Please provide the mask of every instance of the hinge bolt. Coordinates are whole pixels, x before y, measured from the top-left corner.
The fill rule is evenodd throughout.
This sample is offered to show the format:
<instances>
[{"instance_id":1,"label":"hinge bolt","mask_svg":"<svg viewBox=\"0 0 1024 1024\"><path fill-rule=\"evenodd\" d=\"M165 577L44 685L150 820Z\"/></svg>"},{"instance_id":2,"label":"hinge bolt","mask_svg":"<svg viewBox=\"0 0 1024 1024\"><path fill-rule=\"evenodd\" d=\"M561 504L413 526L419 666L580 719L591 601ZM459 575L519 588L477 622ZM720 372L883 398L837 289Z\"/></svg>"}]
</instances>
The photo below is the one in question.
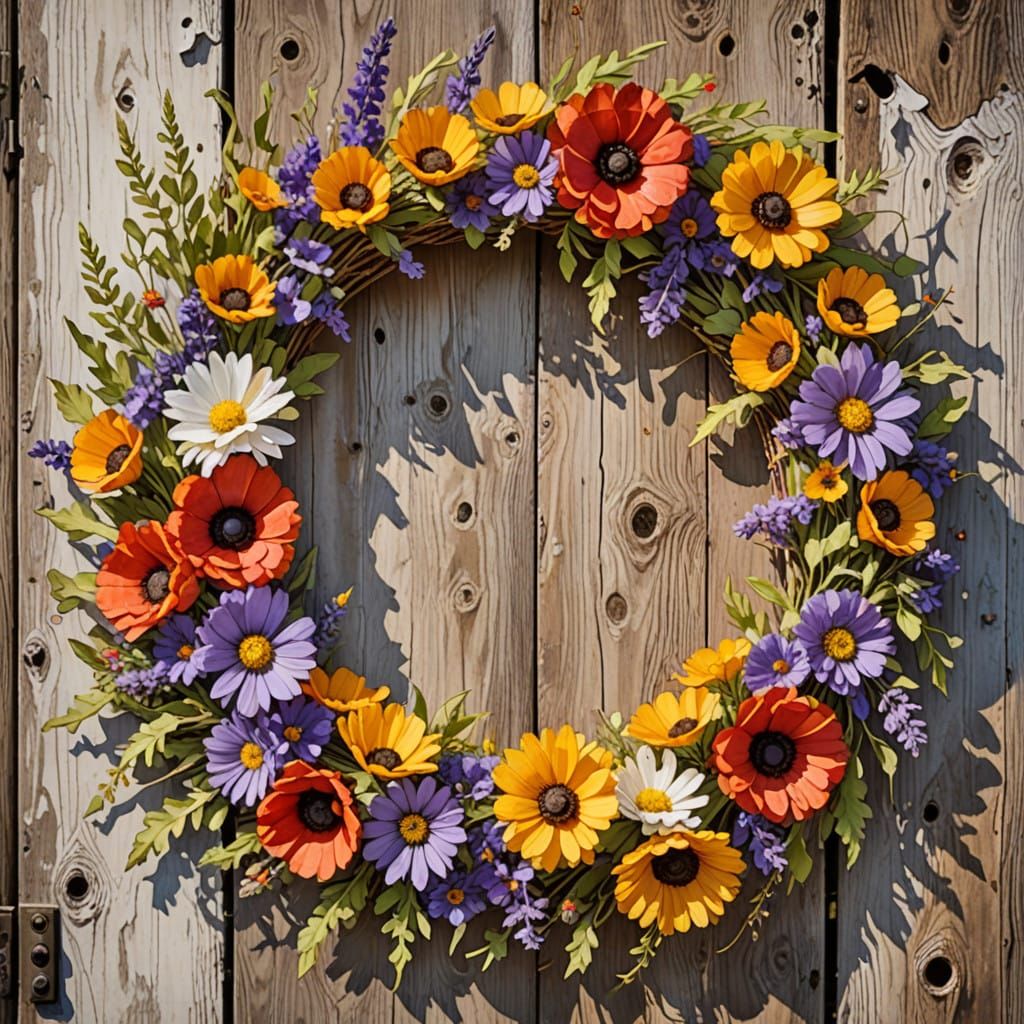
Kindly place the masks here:
<instances>
[{"instance_id":1,"label":"hinge bolt","mask_svg":"<svg viewBox=\"0 0 1024 1024\"><path fill-rule=\"evenodd\" d=\"M36 914L32 916L30 923L33 930L40 933L45 931L47 926L47 920L45 916L41 914Z\"/></svg>"},{"instance_id":2,"label":"hinge bolt","mask_svg":"<svg viewBox=\"0 0 1024 1024\"><path fill-rule=\"evenodd\" d=\"M30 959L33 965L41 968L46 966L50 960L50 952L48 947L43 944L36 944L30 952Z\"/></svg>"},{"instance_id":3,"label":"hinge bolt","mask_svg":"<svg viewBox=\"0 0 1024 1024\"><path fill-rule=\"evenodd\" d=\"M46 976L42 974L37 974L32 982L32 991L38 996L44 995L49 990L49 982Z\"/></svg>"}]
</instances>

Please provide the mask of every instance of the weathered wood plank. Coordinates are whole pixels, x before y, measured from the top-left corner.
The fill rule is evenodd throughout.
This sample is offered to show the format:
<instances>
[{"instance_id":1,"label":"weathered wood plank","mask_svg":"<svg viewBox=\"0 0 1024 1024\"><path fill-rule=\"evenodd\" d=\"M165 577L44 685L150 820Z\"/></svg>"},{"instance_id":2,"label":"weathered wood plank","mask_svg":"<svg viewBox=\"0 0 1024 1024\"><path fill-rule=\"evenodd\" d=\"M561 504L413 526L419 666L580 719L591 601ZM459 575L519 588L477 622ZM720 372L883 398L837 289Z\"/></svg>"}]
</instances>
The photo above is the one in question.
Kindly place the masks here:
<instances>
[{"instance_id":1,"label":"weathered wood plank","mask_svg":"<svg viewBox=\"0 0 1024 1024\"><path fill-rule=\"evenodd\" d=\"M1018 396L1024 337L1014 311L1021 303L1020 188L1024 167L1021 49L1024 28L1018 4L886 4L857 0L843 8L840 83L856 78L867 64L898 71L898 76L855 80L840 93L840 123L847 131L843 162L848 169L873 164L892 169L890 194L880 205L907 213L911 253L927 265L923 288L934 296L950 285L956 292L917 347L939 346L974 371L972 414L961 421L953 440L964 470L977 470L940 502L938 538L963 564L939 624L964 638L946 701L924 682L920 694L931 737L919 760L905 767L896 788L895 807L878 799L867 854L841 881L839 891L839 1020L932 1021L1019 1020L1024 1009L1018 937L1022 920L1021 867L1016 833L1024 792L1016 737L1021 733L1020 462L1023 451ZM894 229L897 247L906 244L897 224L882 219L874 240ZM873 773L874 792L883 793L884 783Z\"/></svg>"},{"instance_id":2,"label":"weathered wood plank","mask_svg":"<svg viewBox=\"0 0 1024 1024\"><path fill-rule=\"evenodd\" d=\"M123 864L145 810L163 797L158 788L128 802L99 826L80 817L104 774L114 744L127 736L125 725L84 728L73 741L64 731L41 736L41 723L64 708L89 679L64 642L89 627L78 615L63 619L54 613L44 572L53 564L67 572L83 566L66 542L32 511L44 502L66 503L64 481L23 455L19 464L19 537L21 554L19 636L23 658L19 731L21 857L19 891L21 902L54 902L61 908L63 941L61 1015L79 1020L216 1021L221 1017L220 965L223 950L219 887L214 879L199 879L186 854L198 851L197 843L183 842L181 856L168 856L155 871L123 872ZM102 248L115 258L122 245L120 222L129 205L114 163L117 150L114 116L119 109L140 134L145 154L152 160L163 89L173 90L185 134L206 146L197 173L208 178L217 168L219 125L216 109L201 96L218 82L220 49L211 47L201 62L185 59L199 33L221 40L220 5L214 0L59 2L26 0L20 5L19 40L25 75L20 137L25 148L20 191L18 420L22 452L35 437L71 436L53 410L47 377L84 382L84 369L62 317L85 323L89 309L78 279L77 221L88 222ZM38 1019L22 984L22 1020Z\"/></svg>"}]
</instances>

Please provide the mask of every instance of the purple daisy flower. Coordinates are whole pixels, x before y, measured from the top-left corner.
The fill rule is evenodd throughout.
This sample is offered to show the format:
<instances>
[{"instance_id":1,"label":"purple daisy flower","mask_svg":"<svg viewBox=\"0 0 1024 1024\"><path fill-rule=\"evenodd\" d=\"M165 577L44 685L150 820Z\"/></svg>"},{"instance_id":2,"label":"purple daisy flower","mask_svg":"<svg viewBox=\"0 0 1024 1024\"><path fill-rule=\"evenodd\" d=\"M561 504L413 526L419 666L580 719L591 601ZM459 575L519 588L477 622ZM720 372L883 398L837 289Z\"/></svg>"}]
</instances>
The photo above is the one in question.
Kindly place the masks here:
<instances>
[{"instance_id":1,"label":"purple daisy flower","mask_svg":"<svg viewBox=\"0 0 1024 1024\"><path fill-rule=\"evenodd\" d=\"M269 717L270 727L287 747L287 760L298 759L309 762L314 761L328 742L334 730L336 715L332 710L316 701L308 700L304 697L298 697L290 701L280 704L277 711Z\"/></svg>"},{"instance_id":2,"label":"purple daisy flower","mask_svg":"<svg viewBox=\"0 0 1024 1024\"><path fill-rule=\"evenodd\" d=\"M697 190L691 189L675 202L663 227L666 246L680 246L687 250L698 249L701 243L713 235L716 230L716 216L709 203Z\"/></svg>"},{"instance_id":3,"label":"purple daisy flower","mask_svg":"<svg viewBox=\"0 0 1024 1024\"><path fill-rule=\"evenodd\" d=\"M291 265L312 275L329 277L333 275L333 269L323 266L333 253L331 246L311 239L293 238L283 249Z\"/></svg>"},{"instance_id":4,"label":"purple daisy flower","mask_svg":"<svg viewBox=\"0 0 1024 1024\"><path fill-rule=\"evenodd\" d=\"M772 633L764 637L753 646L746 660L744 671L744 681L751 692L756 694L765 689L778 686L789 687L800 687L810 674L810 664L806 653L800 644L777 633Z\"/></svg>"},{"instance_id":5,"label":"purple daisy flower","mask_svg":"<svg viewBox=\"0 0 1024 1024\"><path fill-rule=\"evenodd\" d=\"M767 876L777 871L784 872L788 865L788 860L785 854L785 844L786 836L783 829L770 823L761 816L740 811L737 816L732 833L732 844L738 847L746 845L758 870Z\"/></svg>"},{"instance_id":6,"label":"purple daisy flower","mask_svg":"<svg viewBox=\"0 0 1024 1024\"><path fill-rule=\"evenodd\" d=\"M499 755L490 755L478 756L470 754L453 754L442 757L439 767L439 774L443 782L462 798L468 797L475 801L487 799L495 791L491 772L500 761Z\"/></svg>"},{"instance_id":7,"label":"purple daisy flower","mask_svg":"<svg viewBox=\"0 0 1024 1024\"><path fill-rule=\"evenodd\" d=\"M955 466L957 457L940 445L924 439L918 439L913 442L913 446L907 468L912 476L930 495L934 499L939 499L948 488L952 487L956 476Z\"/></svg>"},{"instance_id":8,"label":"purple daisy flower","mask_svg":"<svg viewBox=\"0 0 1024 1024\"><path fill-rule=\"evenodd\" d=\"M456 181L446 197L446 209L452 226L461 230L472 227L484 233L489 226L491 218L498 214L498 209L490 203L486 194L485 177L481 172L466 176Z\"/></svg>"},{"instance_id":9,"label":"purple daisy flower","mask_svg":"<svg viewBox=\"0 0 1024 1024\"><path fill-rule=\"evenodd\" d=\"M266 587L250 587L245 590L233 590L222 594L219 605L209 612L196 632L202 644L194 653L199 671L218 675L210 694L226 707L236 695L238 711L248 717L269 709L273 699L284 701L301 694L300 683L315 665L315 648L311 639L315 630L314 620L304 616L286 624L290 598L285 590Z\"/></svg>"},{"instance_id":10,"label":"purple daisy flower","mask_svg":"<svg viewBox=\"0 0 1024 1024\"><path fill-rule=\"evenodd\" d=\"M426 894L428 915L436 919L445 918L452 925L456 927L468 921L484 910L487 906L479 880L477 871L467 872L463 869L457 867L445 879L428 890Z\"/></svg>"},{"instance_id":11,"label":"purple daisy flower","mask_svg":"<svg viewBox=\"0 0 1024 1024\"><path fill-rule=\"evenodd\" d=\"M410 879L417 890L424 891L431 877L444 879L451 869L458 845L466 841L466 833L462 825L464 814L461 806L448 787L438 785L434 778L427 776L417 782L410 778L390 783L385 794L376 796L368 807L370 819L364 826L364 857L385 872L385 884L390 885L402 879Z\"/></svg>"},{"instance_id":12,"label":"purple daisy flower","mask_svg":"<svg viewBox=\"0 0 1024 1024\"><path fill-rule=\"evenodd\" d=\"M490 202L506 216L522 216L526 222L538 221L553 199L552 185L558 166L558 159L552 156L550 141L530 131L526 131L517 136L503 136L493 145L485 171L488 185L491 189Z\"/></svg>"},{"instance_id":13,"label":"purple daisy flower","mask_svg":"<svg viewBox=\"0 0 1024 1024\"><path fill-rule=\"evenodd\" d=\"M252 719L244 718L236 712L216 724L207 738L203 741L207 756L210 780L231 803L252 807L264 796L281 766L287 745L274 733L266 716L261 714Z\"/></svg>"},{"instance_id":14,"label":"purple daisy flower","mask_svg":"<svg viewBox=\"0 0 1024 1024\"><path fill-rule=\"evenodd\" d=\"M868 344L860 346L850 343L843 352L839 367L820 365L813 371L812 378L799 386L800 400L792 402L791 414L808 444L815 447L822 458L834 456L833 461L847 461L856 479L873 481L886 463L886 449L903 456L913 449L905 420L919 409L920 401L908 391L900 389L902 372L899 362L877 363Z\"/></svg>"},{"instance_id":15,"label":"purple daisy flower","mask_svg":"<svg viewBox=\"0 0 1024 1024\"><path fill-rule=\"evenodd\" d=\"M739 259L733 251L729 242L723 240L707 243L703 250L705 263L701 269L729 278L733 276L739 264Z\"/></svg>"},{"instance_id":16,"label":"purple daisy flower","mask_svg":"<svg viewBox=\"0 0 1024 1024\"><path fill-rule=\"evenodd\" d=\"M175 614L163 622L153 646L153 655L164 668L170 682L189 686L200 672L193 655L197 644L195 624L190 616L183 614Z\"/></svg>"},{"instance_id":17,"label":"purple daisy flower","mask_svg":"<svg viewBox=\"0 0 1024 1024\"><path fill-rule=\"evenodd\" d=\"M866 717L869 707L861 685L864 678L880 678L885 668L886 656L894 654L896 649L891 620L885 619L875 605L858 592L851 590L827 590L811 597L804 606L794 632L807 654L811 668L818 680L840 695L854 697L853 711L861 718Z\"/></svg>"}]
</instances>

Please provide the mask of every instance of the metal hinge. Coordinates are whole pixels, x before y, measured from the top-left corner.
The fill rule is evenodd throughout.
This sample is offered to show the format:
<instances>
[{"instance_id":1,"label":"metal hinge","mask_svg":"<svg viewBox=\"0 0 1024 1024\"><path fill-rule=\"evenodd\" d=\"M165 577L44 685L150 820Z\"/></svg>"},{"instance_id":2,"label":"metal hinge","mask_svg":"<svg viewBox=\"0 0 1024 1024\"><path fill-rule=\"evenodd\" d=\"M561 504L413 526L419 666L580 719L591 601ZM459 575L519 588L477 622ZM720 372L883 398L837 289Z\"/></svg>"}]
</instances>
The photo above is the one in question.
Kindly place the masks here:
<instances>
[{"instance_id":1,"label":"metal hinge","mask_svg":"<svg viewBox=\"0 0 1024 1024\"><path fill-rule=\"evenodd\" d=\"M20 944L20 976L25 983L28 999L35 1004L51 1003L58 1000L59 990L57 971L59 960L59 910L53 905L26 904L16 908L8 906L0 907L0 998L12 998L16 993L16 977L15 959Z\"/></svg>"},{"instance_id":2,"label":"metal hinge","mask_svg":"<svg viewBox=\"0 0 1024 1024\"><path fill-rule=\"evenodd\" d=\"M10 906L0 906L0 999L9 998L14 995L14 981L15 977L14 960L14 955L16 947L15 924L15 908Z\"/></svg>"},{"instance_id":3,"label":"metal hinge","mask_svg":"<svg viewBox=\"0 0 1024 1024\"><path fill-rule=\"evenodd\" d=\"M15 116L15 100L19 86L16 80L17 75L10 50L0 50L0 129L2 148L3 172L10 179L16 172L22 152Z\"/></svg>"}]
</instances>

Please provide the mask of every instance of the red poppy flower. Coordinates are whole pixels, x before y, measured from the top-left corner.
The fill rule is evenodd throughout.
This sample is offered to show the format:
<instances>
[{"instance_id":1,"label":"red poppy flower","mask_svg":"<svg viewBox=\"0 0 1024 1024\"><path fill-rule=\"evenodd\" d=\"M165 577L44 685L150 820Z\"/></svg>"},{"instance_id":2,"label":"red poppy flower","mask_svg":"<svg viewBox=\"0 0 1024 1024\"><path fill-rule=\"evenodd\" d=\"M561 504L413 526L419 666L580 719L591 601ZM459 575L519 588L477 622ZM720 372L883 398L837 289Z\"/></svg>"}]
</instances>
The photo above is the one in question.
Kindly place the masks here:
<instances>
[{"instance_id":1,"label":"red poppy flower","mask_svg":"<svg viewBox=\"0 0 1024 1024\"><path fill-rule=\"evenodd\" d=\"M115 547L106 557L97 575L96 605L116 629L123 632L127 641L132 642L175 611L183 611L191 606L199 595L199 586L189 561L160 523L153 521L139 526L129 521L121 525Z\"/></svg>"},{"instance_id":2,"label":"red poppy flower","mask_svg":"<svg viewBox=\"0 0 1024 1024\"><path fill-rule=\"evenodd\" d=\"M177 509L168 516L167 529L180 545L200 575L215 580L228 587L261 586L284 575L292 562L301 519L293 492L282 484L276 472L270 467L261 467L250 454L238 454L230 458L207 477L192 475L181 481L172 495Z\"/></svg>"},{"instance_id":3,"label":"red poppy flower","mask_svg":"<svg viewBox=\"0 0 1024 1024\"><path fill-rule=\"evenodd\" d=\"M558 108L547 134L559 159L558 200L563 207L576 210L576 219L602 238L638 236L666 219L675 200L687 191L691 171L682 163L692 155L692 132L673 119L670 108L656 93L631 82L616 91L609 83L595 86L585 97L576 94Z\"/></svg>"},{"instance_id":4,"label":"red poppy flower","mask_svg":"<svg viewBox=\"0 0 1024 1024\"><path fill-rule=\"evenodd\" d=\"M355 812L353 796L338 772L314 768L302 761L295 760L288 763L257 810L257 837L267 852L286 861L291 871L303 878L315 877L323 883L348 865L360 843L362 826Z\"/></svg>"},{"instance_id":5,"label":"red poppy flower","mask_svg":"<svg viewBox=\"0 0 1024 1024\"><path fill-rule=\"evenodd\" d=\"M842 726L831 709L808 696L798 696L795 688L775 687L743 701L739 707L735 725L719 732L713 742L714 760L721 790L747 812L756 813L775 823L805 820L826 805L830 792L843 777L851 753L842 739Z\"/></svg>"}]
</instances>

